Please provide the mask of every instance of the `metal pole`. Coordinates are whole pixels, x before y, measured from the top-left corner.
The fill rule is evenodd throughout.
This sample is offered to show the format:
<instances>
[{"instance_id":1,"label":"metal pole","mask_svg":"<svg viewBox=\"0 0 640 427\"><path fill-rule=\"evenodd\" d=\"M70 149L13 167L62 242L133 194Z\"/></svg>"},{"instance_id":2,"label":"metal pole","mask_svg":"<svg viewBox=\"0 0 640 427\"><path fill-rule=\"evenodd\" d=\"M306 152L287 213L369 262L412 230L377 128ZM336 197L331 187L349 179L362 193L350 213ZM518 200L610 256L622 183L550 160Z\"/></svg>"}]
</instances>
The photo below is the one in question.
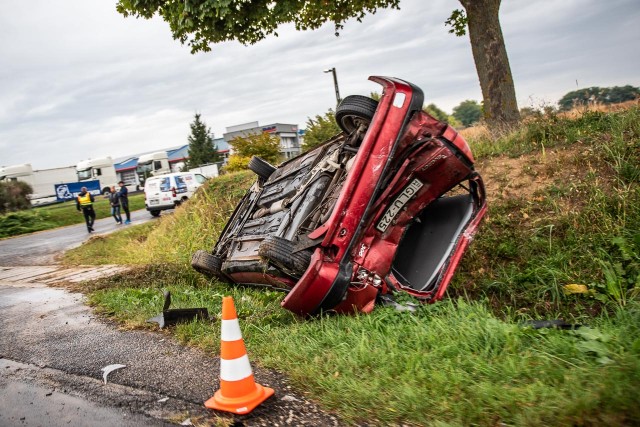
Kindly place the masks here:
<instances>
[{"instance_id":1,"label":"metal pole","mask_svg":"<svg viewBox=\"0 0 640 427\"><path fill-rule=\"evenodd\" d=\"M332 72L334 83L337 105L339 105L341 101L338 84L336 70L334 66L333 68L325 70L324 71L325 73Z\"/></svg>"}]
</instances>

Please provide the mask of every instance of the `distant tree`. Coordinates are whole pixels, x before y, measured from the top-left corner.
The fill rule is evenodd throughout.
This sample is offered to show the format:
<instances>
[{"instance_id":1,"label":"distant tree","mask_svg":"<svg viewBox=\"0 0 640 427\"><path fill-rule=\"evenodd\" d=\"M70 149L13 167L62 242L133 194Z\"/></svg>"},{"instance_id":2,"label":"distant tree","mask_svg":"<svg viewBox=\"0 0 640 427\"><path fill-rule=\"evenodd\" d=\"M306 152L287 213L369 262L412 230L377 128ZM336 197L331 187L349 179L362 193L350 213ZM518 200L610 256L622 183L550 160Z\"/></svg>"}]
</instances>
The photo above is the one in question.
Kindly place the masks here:
<instances>
[{"instance_id":1,"label":"distant tree","mask_svg":"<svg viewBox=\"0 0 640 427\"><path fill-rule=\"evenodd\" d=\"M448 114L432 103L423 108L423 112L424 111L433 117L441 121L445 122L454 127L460 127L462 124L458 119L453 116Z\"/></svg>"},{"instance_id":2,"label":"distant tree","mask_svg":"<svg viewBox=\"0 0 640 427\"><path fill-rule=\"evenodd\" d=\"M232 154L228 159L227 163L224 167L224 172L235 172L247 169L250 158L235 154Z\"/></svg>"},{"instance_id":3,"label":"distant tree","mask_svg":"<svg viewBox=\"0 0 640 427\"><path fill-rule=\"evenodd\" d=\"M435 118L441 121L447 121L448 116L449 115L434 104L432 103L422 108L424 109L422 110L424 111Z\"/></svg>"},{"instance_id":4,"label":"distant tree","mask_svg":"<svg viewBox=\"0 0 640 427\"><path fill-rule=\"evenodd\" d=\"M6 182L0 182L0 213L4 213L14 211L28 209L31 205L28 196L33 193L32 187L27 183L20 181L10 181Z\"/></svg>"},{"instance_id":5,"label":"distant tree","mask_svg":"<svg viewBox=\"0 0 640 427\"><path fill-rule=\"evenodd\" d=\"M221 1L199 0L180 1L166 0L118 0L116 10L125 16L152 18L156 13L168 22L174 38L191 46L192 53L211 50L210 45L231 40L236 40L246 45L258 42L270 35L278 36L277 29L281 24L294 23L296 30L318 29L326 22L333 22L337 36L346 21L353 18L360 22L368 14L374 14L381 8L399 9L400 0L337 0L333 1L293 0L266 1L260 0L229 0ZM454 10L446 23L452 27L450 32L462 37L468 32L475 64L484 100L486 119L490 125L516 122L519 118L514 85L499 18L500 0L459 0L463 8Z\"/></svg>"},{"instance_id":6,"label":"distant tree","mask_svg":"<svg viewBox=\"0 0 640 427\"><path fill-rule=\"evenodd\" d=\"M247 165L249 160L252 156L258 156L275 165L279 162L281 156L280 151L280 139L275 135L264 132L262 133L255 133L244 136L235 136L229 143L233 148L234 153L229 157L229 163L236 165L242 165L244 162L244 169ZM227 166L227 170L230 170Z\"/></svg>"},{"instance_id":7,"label":"distant tree","mask_svg":"<svg viewBox=\"0 0 640 427\"><path fill-rule=\"evenodd\" d=\"M539 110L532 107L524 107L520 108L520 115L522 119L533 117L537 117L541 116L542 112Z\"/></svg>"},{"instance_id":8,"label":"distant tree","mask_svg":"<svg viewBox=\"0 0 640 427\"><path fill-rule=\"evenodd\" d=\"M200 119L201 115L196 113L194 120L190 125L191 129L191 133L188 138L189 145L188 154L189 158L186 163L184 169L189 169L197 167L201 165L218 162L222 160L217 150L217 146L213 142L213 137L210 128L207 128L205 123Z\"/></svg>"},{"instance_id":9,"label":"distant tree","mask_svg":"<svg viewBox=\"0 0 640 427\"><path fill-rule=\"evenodd\" d=\"M453 116L461 122L465 126L469 126L474 123L480 120L482 116L482 107L477 101L473 100L465 100L453 109Z\"/></svg>"},{"instance_id":10,"label":"distant tree","mask_svg":"<svg viewBox=\"0 0 640 427\"><path fill-rule=\"evenodd\" d=\"M454 127L460 127L462 124L458 119L453 116L448 114L444 111L435 105L436 104L431 103L430 105L424 106L422 110L433 117L439 120L447 123ZM380 100L381 96L378 92L371 92L370 97L378 101Z\"/></svg>"},{"instance_id":11,"label":"distant tree","mask_svg":"<svg viewBox=\"0 0 640 427\"><path fill-rule=\"evenodd\" d=\"M561 111L567 111L578 106L593 104L601 104L605 105L610 104L619 103L636 99L640 96L640 88L628 85L620 87L618 86L606 88L594 87L584 88L569 92L562 97L558 102L559 107Z\"/></svg>"},{"instance_id":12,"label":"distant tree","mask_svg":"<svg viewBox=\"0 0 640 427\"><path fill-rule=\"evenodd\" d=\"M302 147L303 151L308 151L320 145L334 136L340 133L341 131L336 122L335 117L335 113L331 108L322 116L317 114L314 119L312 118L307 118L306 130Z\"/></svg>"},{"instance_id":13,"label":"distant tree","mask_svg":"<svg viewBox=\"0 0 640 427\"><path fill-rule=\"evenodd\" d=\"M604 94L606 99L601 102L612 103L620 103L640 98L640 88L629 85L626 85L621 87L617 86L608 88L608 93Z\"/></svg>"}]
</instances>

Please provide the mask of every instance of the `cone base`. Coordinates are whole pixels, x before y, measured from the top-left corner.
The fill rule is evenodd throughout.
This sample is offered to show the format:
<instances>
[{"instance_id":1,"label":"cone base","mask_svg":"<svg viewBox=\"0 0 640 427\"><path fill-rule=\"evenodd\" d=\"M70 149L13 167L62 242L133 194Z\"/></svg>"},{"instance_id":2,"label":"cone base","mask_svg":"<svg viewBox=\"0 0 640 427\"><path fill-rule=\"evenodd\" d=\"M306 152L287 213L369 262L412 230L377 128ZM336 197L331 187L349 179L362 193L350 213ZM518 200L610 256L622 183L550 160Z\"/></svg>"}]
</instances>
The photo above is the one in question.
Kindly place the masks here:
<instances>
[{"instance_id":1,"label":"cone base","mask_svg":"<svg viewBox=\"0 0 640 427\"><path fill-rule=\"evenodd\" d=\"M215 392L214 396L207 400L204 404L207 408L239 414L246 414L250 412L261 403L274 394L274 390L271 388L262 386L256 383L255 386L255 390L247 395L237 398L229 398L222 395L222 389Z\"/></svg>"}]
</instances>

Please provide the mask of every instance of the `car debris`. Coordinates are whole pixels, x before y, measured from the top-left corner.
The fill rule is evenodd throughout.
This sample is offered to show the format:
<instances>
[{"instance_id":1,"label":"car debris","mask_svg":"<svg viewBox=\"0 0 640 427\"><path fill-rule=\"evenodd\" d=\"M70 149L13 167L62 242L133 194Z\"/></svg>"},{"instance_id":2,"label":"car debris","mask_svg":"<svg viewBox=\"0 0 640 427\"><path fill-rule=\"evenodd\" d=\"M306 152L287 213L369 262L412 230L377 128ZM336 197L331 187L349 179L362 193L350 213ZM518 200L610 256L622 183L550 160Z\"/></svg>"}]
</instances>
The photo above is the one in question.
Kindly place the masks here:
<instances>
[{"instance_id":1,"label":"car debris","mask_svg":"<svg viewBox=\"0 0 640 427\"><path fill-rule=\"evenodd\" d=\"M530 327L533 329L549 329L570 330L580 329L583 325L579 324L575 324L569 323L561 319L555 319L551 320L529 320L522 325L526 327Z\"/></svg>"},{"instance_id":2,"label":"car debris","mask_svg":"<svg viewBox=\"0 0 640 427\"><path fill-rule=\"evenodd\" d=\"M189 321L196 318L209 320L209 316L207 308L192 308L170 309L171 301L171 295L169 291L164 291L164 298L163 311L156 316L147 320L150 323L157 323L161 329L168 325L176 324L181 321Z\"/></svg>"},{"instance_id":3,"label":"car debris","mask_svg":"<svg viewBox=\"0 0 640 427\"><path fill-rule=\"evenodd\" d=\"M230 283L266 286L288 292L281 303L284 308L301 315L313 315L323 312L370 312L380 297L404 292L424 302L433 302L441 299L487 208L482 178L474 168L474 159L467 143L453 128L422 111L424 96L418 87L401 79L375 76L369 79L384 87L380 100L354 95L346 97L336 109L336 120L343 132L318 147L276 167L257 157L250 159L249 167L258 177L235 209L212 251L200 250L192 255L192 267L202 273ZM383 300L399 309L412 309L394 304L389 297Z\"/></svg>"},{"instance_id":4,"label":"car debris","mask_svg":"<svg viewBox=\"0 0 640 427\"><path fill-rule=\"evenodd\" d=\"M126 366L127 365L119 364L112 364L104 367L100 370L103 372L103 378L104 384L107 384L107 378L110 373L118 369L125 368Z\"/></svg>"}]
</instances>

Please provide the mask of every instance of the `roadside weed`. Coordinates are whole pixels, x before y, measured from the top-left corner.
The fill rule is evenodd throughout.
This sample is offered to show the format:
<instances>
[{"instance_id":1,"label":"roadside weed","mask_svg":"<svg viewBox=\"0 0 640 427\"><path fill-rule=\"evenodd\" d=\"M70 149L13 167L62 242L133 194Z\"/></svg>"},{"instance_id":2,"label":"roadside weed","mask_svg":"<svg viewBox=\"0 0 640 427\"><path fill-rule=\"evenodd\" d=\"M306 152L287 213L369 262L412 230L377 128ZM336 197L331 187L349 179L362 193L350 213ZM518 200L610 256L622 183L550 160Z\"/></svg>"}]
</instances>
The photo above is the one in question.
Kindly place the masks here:
<instances>
[{"instance_id":1,"label":"roadside weed","mask_svg":"<svg viewBox=\"0 0 640 427\"><path fill-rule=\"evenodd\" d=\"M65 258L70 263L121 261L120 255L98 256L98 252L124 253L138 266L129 273L82 285L97 309L132 327L152 327L144 322L162 309L162 289L171 290L175 307L205 307L216 317L220 311L222 295L234 296L243 334L253 363L284 372L300 388L348 423L426 425L640 425L637 386L640 382L640 174L640 109L636 107L616 112L588 112L578 115L540 115L494 138L482 131L471 142L474 154L485 162L482 172L488 187L489 211L452 282L445 299L432 305L421 305L414 314L379 306L369 315L336 316L328 314L312 319L299 319L279 306L283 293L226 285L193 272L188 263L193 251L212 248L235 205L254 177L249 173L223 176L213 181L193 199L154 226L109 237L114 246L94 239ZM198 346L214 355L219 351L220 324L216 320L187 322L168 329L182 342ZM523 326L526 320L559 318L584 326L576 330L536 330Z\"/></svg>"}]
</instances>

